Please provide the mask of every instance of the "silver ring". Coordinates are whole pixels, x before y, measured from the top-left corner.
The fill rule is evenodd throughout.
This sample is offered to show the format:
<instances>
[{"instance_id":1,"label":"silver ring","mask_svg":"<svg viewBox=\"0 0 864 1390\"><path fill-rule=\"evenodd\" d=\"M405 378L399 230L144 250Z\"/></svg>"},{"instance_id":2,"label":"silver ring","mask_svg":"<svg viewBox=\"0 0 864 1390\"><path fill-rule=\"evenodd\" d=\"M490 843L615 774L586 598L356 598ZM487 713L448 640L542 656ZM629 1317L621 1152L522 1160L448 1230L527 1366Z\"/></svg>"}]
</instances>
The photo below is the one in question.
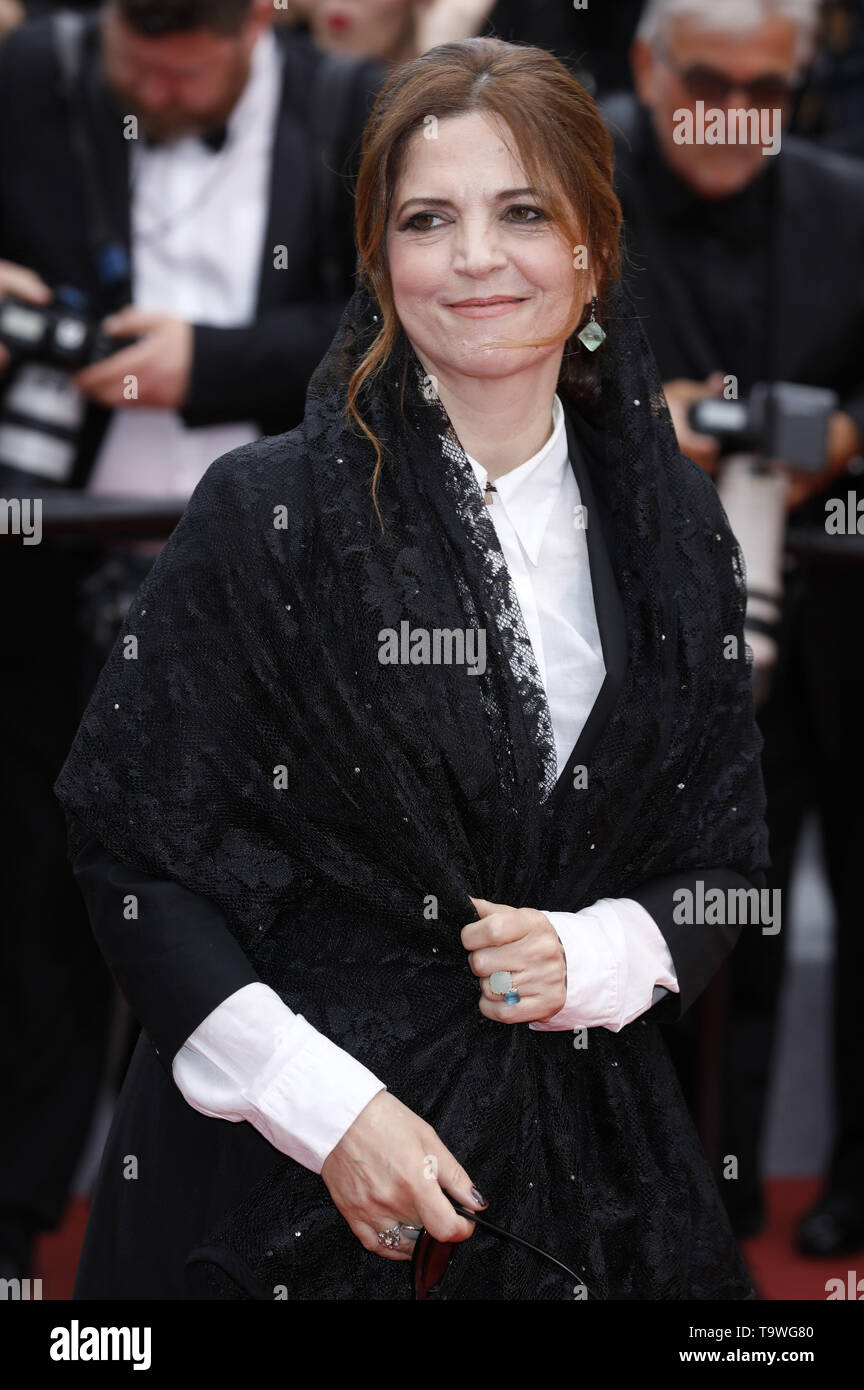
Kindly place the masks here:
<instances>
[{"instance_id":1,"label":"silver ring","mask_svg":"<svg viewBox=\"0 0 864 1390\"><path fill-rule=\"evenodd\" d=\"M379 1243L388 1248L398 1247L403 1231L415 1234L411 1238L416 1239L419 1235L421 1228L407 1223L397 1222L395 1225L377 1233Z\"/></svg>"},{"instance_id":2,"label":"silver ring","mask_svg":"<svg viewBox=\"0 0 864 1390\"><path fill-rule=\"evenodd\" d=\"M398 1245L401 1235L401 1229L398 1223L392 1227L378 1233L378 1242L388 1248L392 1248Z\"/></svg>"}]
</instances>

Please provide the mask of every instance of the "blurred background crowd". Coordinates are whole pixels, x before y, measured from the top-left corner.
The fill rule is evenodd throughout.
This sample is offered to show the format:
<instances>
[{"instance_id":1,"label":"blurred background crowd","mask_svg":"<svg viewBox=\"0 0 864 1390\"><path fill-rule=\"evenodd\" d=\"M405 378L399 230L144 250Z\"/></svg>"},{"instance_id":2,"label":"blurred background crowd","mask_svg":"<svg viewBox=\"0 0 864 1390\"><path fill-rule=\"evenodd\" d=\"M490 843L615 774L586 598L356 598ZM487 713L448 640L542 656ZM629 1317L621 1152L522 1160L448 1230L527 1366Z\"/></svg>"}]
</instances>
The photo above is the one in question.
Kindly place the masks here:
<instances>
[{"instance_id":1,"label":"blurred background crowd","mask_svg":"<svg viewBox=\"0 0 864 1390\"><path fill-rule=\"evenodd\" d=\"M731 961L666 1040L741 1246L765 1297L816 1297L864 1251L864 936L856 872L864 857L864 749L860 734L864 660L864 0L589 0L121 0L61 7L44 0L0 0L0 495L44 499L42 543L0 535L3 612L0 761L8 827L0 842L0 1276L43 1275L48 1297L67 1296L92 1175L137 1029L98 950L66 852L64 816L51 791L91 690L133 595L206 468L228 448L299 423L308 379L327 349L355 280L351 186L364 120L386 71L441 43L484 33L553 50L598 100L615 140L618 191L626 219L626 281L658 361L682 450L713 475L744 550L773 864L769 886L781 890L782 928L772 934L745 927ZM779 112L782 144L677 142L675 113L713 108Z\"/></svg>"}]
</instances>

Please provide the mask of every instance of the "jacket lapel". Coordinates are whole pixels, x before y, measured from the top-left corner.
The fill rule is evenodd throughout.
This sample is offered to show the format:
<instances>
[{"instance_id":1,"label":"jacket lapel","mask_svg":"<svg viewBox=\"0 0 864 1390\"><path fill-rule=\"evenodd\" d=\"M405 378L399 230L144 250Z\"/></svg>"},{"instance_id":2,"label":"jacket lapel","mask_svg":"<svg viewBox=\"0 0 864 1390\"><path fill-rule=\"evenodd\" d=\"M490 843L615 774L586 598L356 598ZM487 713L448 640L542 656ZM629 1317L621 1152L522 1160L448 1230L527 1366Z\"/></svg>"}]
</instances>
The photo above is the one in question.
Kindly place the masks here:
<instances>
[{"instance_id":1,"label":"jacket lapel","mask_svg":"<svg viewBox=\"0 0 864 1390\"><path fill-rule=\"evenodd\" d=\"M287 30L284 38L277 25L275 32L279 54L281 87L275 122L270 169L265 233L260 264L257 300L257 314L285 303L288 285L294 297L301 298L303 267L308 264L305 249L309 241L310 211L315 205L308 145L310 137L296 108L298 97L297 88L301 80L301 56L292 47ZM290 259L287 267L277 260L276 247L288 247Z\"/></svg>"},{"instance_id":2,"label":"jacket lapel","mask_svg":"<svg viewBox=\"0 0 864 1390\"><path fill-rule=\"evenodd\" d=\"M104 77L99 38L99 13L88 17L86 75L86 94L90 112L91 129L95 147L96 163L102 174L100 182L112 233L126 248L131 260L130 229L129 141L124 135L128 113L121 110Z\"/></svg>"},{"instance_id":3,"label":"jacket lapel","mask_svg":"<svg viewBox=\"0 0 864 1390\"><path fill-rule=\"evenodd\" d=\"M628 652L625 615L612 563L612 538L614 533L610 518L603 513L591 479L591 471L605 467L605 442L603 434L592 427L562 398L565 408L565 419L569 456L579 489L582 505L587 508L586 536L594 601L606 673L604 681L583 728L550 797L550 807L556 804L564 789L572 788L574 767L587 764L588 758L619 697L627 667Z\"/></svg>"}]
</instances>

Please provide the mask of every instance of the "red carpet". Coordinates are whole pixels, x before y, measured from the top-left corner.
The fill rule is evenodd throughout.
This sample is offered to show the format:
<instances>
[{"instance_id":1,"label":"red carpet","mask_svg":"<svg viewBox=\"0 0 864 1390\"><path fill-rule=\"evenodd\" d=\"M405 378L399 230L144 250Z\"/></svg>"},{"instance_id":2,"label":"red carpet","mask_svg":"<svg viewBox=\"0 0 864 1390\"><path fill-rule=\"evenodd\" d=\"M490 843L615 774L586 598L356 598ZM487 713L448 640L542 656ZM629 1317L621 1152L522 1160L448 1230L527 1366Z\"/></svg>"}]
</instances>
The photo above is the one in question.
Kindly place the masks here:
<instances>
[{"instance_id":1,"label":"red carpet","mask_svg":"<svg viewBox=\"0 0 864 1390\"><path fill-rule=\"evenodd\" d=\"M819 1193L820 1179L781 1178L767 1183L767 1223L762 1235L741 1243L742 1252L762 1297L773 1300L826 1300L826 1280L839 1277L846 1281L848 1269L857 1269L864 1278L864 1252L822 1260L809 1259L796 1255L791 1245L795 1222ZM89 1203L77 1198L69 1206L64 1221L58 1230L42 1238L37 1247L34 1275L43 1279L43 1299L62 1300L71 1296L78 1257L83 1239Z\"/></svg>"},{"instance_id":2,"label":"red carpet","mask_svg":"<svg viewBox=\"0 0 864 1390\"><path fill-rule=\"evenodd\" d=\"M864 1252L821 1259L799 1256L793 1248L794 1230L797 1220L819 1194L821 1187L820 1179L782 1178L770 1180L766 1185L767 1218L765 1228L759 1236L741 1243L742 1253L759 1291L764 1299L822 1301L826 1299L826 1280L839 1277L846 1283L848 1269L856 1269L864 1277Z\"/></svg>"},{"instance_id":3,"label":"red carpet","mask_svg":"<svg viewBox=\"0 0 864 1390\"><path fill-rule=\"evenodd\" d=\"M42 1300L65 1300L71 1297L74 1284L75 1272L84 1235L90 1203L80 1198L75 1198L69 1204L63 1221L57 1230L44 1236L37 1242L33 1270L34 1277L42 1277Z\"/></svg>"}]
</instances>

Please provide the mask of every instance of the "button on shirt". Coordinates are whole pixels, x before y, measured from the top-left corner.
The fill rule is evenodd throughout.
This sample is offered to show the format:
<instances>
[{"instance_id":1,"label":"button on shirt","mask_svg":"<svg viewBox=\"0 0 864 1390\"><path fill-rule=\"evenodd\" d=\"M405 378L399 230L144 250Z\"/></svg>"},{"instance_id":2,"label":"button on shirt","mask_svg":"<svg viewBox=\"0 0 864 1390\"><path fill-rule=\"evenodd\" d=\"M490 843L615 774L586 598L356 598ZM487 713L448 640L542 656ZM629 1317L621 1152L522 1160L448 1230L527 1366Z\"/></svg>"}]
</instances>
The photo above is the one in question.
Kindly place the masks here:
<instances>
[{"instance_id":1,"label":"button on shirt","mask_svg":"<svg viewBox=\"0 0 864 1390\"><path fill-rule=\"evenodd\" d=\"M285 1005L274 991L259 981L237 990L202 1022L173 1059L173 1076L187 1101L203 1114L252 1123L276 1148L316 1172L361 1110L386 1084ZM585 527L577 481L569 460L563 406L555 394L550 438L528 461L495 479L490 513L506 561L546 694L556 745L558 776L567 762L603 683L605 670L592 590ZM650 914L632 899L604 898L577 912L545 911L562 943L568 969L565 1007L548 1019L527 1024L533 1031L553 1031L602 1026L616 1032L648 1009L667 990L678 992L677 978L665 939ZM467 456L482 492L489 474L476 460Z\"/></svg>"}]
</instances>

